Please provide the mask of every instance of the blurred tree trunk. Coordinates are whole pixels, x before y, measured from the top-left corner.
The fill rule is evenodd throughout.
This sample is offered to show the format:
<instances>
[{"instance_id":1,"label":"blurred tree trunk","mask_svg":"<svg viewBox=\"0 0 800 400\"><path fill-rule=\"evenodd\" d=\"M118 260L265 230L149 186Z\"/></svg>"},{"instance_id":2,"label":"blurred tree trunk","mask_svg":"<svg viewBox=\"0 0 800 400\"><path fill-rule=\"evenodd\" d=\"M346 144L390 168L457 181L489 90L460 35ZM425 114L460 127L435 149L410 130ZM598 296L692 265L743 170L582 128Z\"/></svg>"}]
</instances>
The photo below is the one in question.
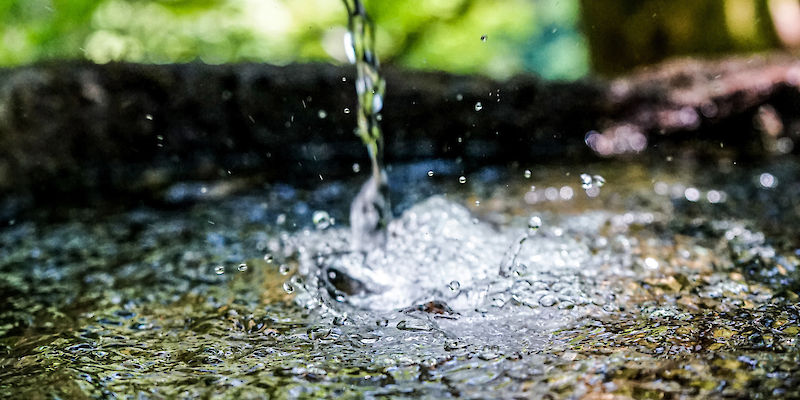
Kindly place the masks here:
<instances>
[{"instance_id":1,"label":"blurred tree trunk","mask_svg":"<svg viewBox=\"0 0 800 400\"><path fill-rule=\"evenodd\" d=\"M694 0L690 2L679 2L668 0L623 0L611 2L600 2L592 0L581 0L581 13L583 29L589 43L591 61L595 71L602 74L615 75L629 70L638 65L652 64L673 56L682 55L723 53L764 50L779 47L780 42L775 32L766 0Z\"/></svg>"}]
</instances>

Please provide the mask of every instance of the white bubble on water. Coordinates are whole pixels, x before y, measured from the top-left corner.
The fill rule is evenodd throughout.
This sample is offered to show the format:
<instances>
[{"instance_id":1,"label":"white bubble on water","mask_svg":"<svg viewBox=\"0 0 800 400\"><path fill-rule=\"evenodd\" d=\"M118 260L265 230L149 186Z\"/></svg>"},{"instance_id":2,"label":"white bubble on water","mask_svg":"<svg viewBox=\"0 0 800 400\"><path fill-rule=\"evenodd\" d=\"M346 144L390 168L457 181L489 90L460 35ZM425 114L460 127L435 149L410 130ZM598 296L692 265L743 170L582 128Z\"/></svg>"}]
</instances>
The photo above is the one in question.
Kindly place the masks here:
<instances>
[{"instance_id":1,"label":"white bubble on water","mask_svg":"<svg viewBox=\"0 0 800 400\"><path fill-rule=\"evenodd\" d=\"M659 265L659 264L657 260L651 257L647 257L644 261L644 264L647 269L654 270L658 269Z\"/></svg>"},{"instance_id":2,"label":"white bubble on water","mask_svg":"<svg viewBox=\"0 0 800 400\"><path fill-rule=\"evenodd\" d=\"M545 307L551 307L555 305L558 301L556 297L549 294L543 296L538 300L539 304Z\"/></svg>"}]
</instances>

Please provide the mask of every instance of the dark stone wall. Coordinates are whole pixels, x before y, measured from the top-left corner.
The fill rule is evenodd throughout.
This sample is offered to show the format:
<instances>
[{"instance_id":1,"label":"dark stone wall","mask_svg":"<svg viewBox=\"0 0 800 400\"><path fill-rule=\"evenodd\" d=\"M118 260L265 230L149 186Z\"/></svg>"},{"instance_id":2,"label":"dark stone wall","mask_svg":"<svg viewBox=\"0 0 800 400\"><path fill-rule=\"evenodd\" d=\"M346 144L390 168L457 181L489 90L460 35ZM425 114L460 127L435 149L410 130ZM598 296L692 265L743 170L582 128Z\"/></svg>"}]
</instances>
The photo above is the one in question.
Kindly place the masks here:
<instances>
[{"instance_id":1,"label":"dark stone wall","mask_svg":"<svg viewBox=\"0 0 800 400\"><path fill-rule=\"evenodd\" d=\"M42 64L0 71L0 194L27 198L39 203L71 202L122 196L146 196L176 181L214 179L230 173L265 180L315 181L320 173L329 179L349 173L353 162L366 162L365 150L353 132L356 106L352 68L320 64L277 66L254 64L224 65L185 64L181 65L93 64L76 62ZM766 110L780 122L781 131L770 134L795 139L798 135L800 66L790 55L772 55L708 61L680 60L647 69L614 81L589 80L569 83L544 82L527 75L500 82L482 78L441 73L386 70L387 92L382 119L389 163L429 158L461 158L467 170L475 166L516 161L529 163L597 160L599 154L584 142L588 131L594 131L618 145L600 155L612 157L635 157L625 145L623 132L633 132L647 138L647 157L652 157L654 151L714 155L721 139L736 158L770 155L763 145L763 129L753 122Z\"/></svg>"}]
</instances>

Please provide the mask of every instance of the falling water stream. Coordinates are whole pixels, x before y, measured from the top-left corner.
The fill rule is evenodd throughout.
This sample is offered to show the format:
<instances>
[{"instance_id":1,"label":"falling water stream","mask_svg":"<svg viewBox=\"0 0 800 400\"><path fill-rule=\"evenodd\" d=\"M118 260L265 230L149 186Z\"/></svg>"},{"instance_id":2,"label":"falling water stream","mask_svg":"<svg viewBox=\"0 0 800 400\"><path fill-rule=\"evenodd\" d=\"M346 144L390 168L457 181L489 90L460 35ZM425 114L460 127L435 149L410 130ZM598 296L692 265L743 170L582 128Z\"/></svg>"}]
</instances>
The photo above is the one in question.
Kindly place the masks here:
<instances>
[{"instance_id":1,"label":"falling water stream","mask_svg":"<svg viewBox=\"0 0 800 400\"><path fill-rule=\"evenodd\" d=\"M385 90L385 81L380 75L378 58L375 49L375 28L360 0L343 0L348 13L348 31L345 37L345 48L350 62L356 64L356 75L355 86L358 100L357 115L357 133L366 146L370 159L371 175L351 205L350 218L353 250L365 252L383 245L386 239L385 235L387 223L391 218L391 207L389 203L387 175L384 169L383 156L384 139L379 124L380 112L383 106L383 98Z\"/></svg>"}]
</instances>

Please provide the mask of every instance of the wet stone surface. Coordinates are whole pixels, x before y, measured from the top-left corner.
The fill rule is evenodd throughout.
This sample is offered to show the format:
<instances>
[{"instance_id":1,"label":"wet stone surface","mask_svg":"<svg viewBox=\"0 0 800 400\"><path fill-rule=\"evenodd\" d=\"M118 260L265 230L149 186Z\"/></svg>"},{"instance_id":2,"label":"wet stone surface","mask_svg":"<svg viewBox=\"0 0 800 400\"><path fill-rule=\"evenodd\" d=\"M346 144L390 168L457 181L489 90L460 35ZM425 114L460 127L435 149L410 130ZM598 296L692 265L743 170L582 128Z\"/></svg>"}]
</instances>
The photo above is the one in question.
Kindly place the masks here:
<instances>
[{"instance_id":1,"label":"wet stone surface","mask_svg":"<svg viewBox=\"0 0 800 400\"><path fill-rule=\"evenodd\" d=\"M141 207L120 214L76 209L59 218L29 217L4 222L0 232L0 398L186 398L220 396L229 398L386 397L717 398L721 397L790 398L800 397L800 286L798 224L800 217L800 164L792 157L756 165L675 163L493 167L467 173L442 161L393 166L389 172L396 218L389 225L387 245L366 253L351 251L350 232L345 225L350 202L364 178L324 183L312 190L276 185L219 193L225 181L204 183L189 199L165 198L165 207ZM583 182L582 174L602 177L603 185Z\"/></svg>"}]
</instances>

